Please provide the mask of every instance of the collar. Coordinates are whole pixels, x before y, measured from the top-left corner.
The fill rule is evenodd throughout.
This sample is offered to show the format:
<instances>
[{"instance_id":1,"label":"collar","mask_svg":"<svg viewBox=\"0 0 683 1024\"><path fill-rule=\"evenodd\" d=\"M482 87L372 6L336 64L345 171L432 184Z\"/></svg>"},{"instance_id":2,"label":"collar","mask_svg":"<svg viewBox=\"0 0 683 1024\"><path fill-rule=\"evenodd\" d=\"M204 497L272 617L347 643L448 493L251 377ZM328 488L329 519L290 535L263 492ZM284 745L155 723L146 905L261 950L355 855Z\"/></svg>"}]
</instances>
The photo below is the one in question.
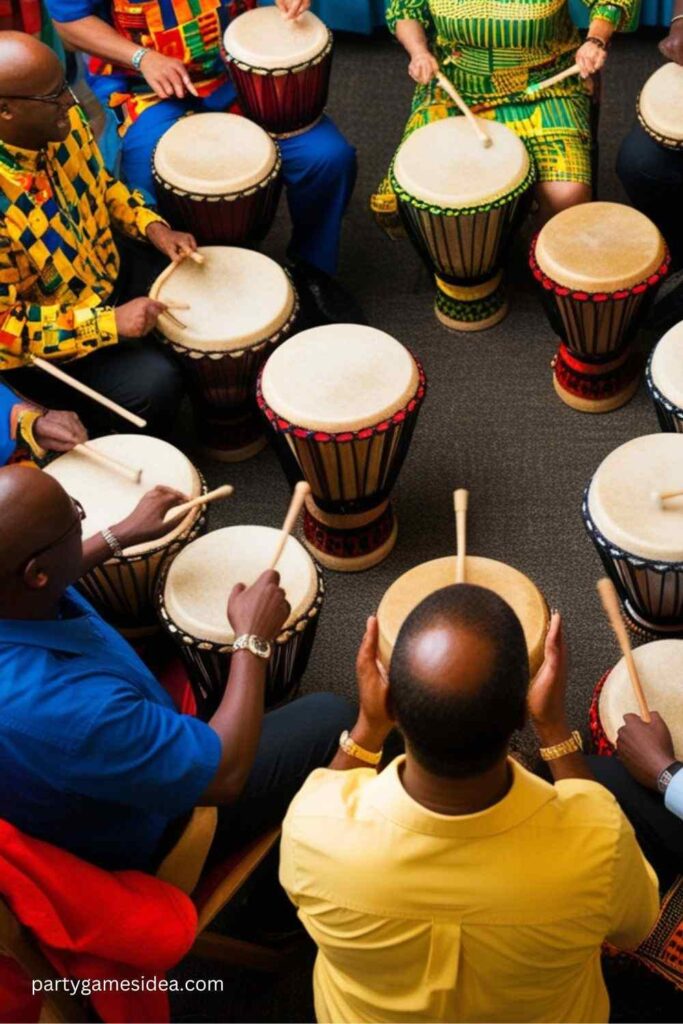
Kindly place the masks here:
<instances>
[{"instance_id":1,"label":"collar","mask_svg":"<svg viewBox=\"0 0 683 1024\"><path fill-rule=\"evenodd\" d=\"M538 810L557 796L554 787L526 770L513 759L509 759L513 774L512 786L504 798L493 806L475 814L458 816L443 815L429 810L412 799L405 790L400 779L399 770L405 759L405 755L395 759L376 779L372 788L372 802L379 814L407 830L437 837L470 839L495 835L512 829L534 815Z\"/></svg>"},{"instance_id":2,"label":"collar","mask_svg":"<svg viewBox=\"0 0 683 1024\"><path fill-rule=\"evenodd\" d=\"M36 172L45 156L45 150L36 151L25 149L0 141L0 165L3 169L16 174L22 174L27 173L32 174Z\"/></svg>"},{"instance_id":3,"label":"collar","mask_svg":"<svg viewBox=\"0 0 683 1024\"><path fill-rule=\"evenodd\" d=\"M39 620L0 620L0 644L9 644L34 647L77 655L83 655L102 652L102 646L106 639L104 624L98 615L73 587L69 587L65 592L62 604L71 614L76 607L76 615L59 619Z\"/></svg>"}]
</instances>

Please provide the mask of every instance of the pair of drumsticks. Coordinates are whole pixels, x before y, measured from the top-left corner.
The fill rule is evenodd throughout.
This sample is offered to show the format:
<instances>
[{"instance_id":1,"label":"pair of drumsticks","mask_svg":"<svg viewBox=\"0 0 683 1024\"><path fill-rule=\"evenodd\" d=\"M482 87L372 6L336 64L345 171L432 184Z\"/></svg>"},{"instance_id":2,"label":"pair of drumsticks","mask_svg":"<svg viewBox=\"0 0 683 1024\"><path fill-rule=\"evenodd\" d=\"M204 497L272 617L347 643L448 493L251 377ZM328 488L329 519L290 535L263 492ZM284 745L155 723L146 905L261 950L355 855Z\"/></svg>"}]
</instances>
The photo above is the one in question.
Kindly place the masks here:
<instances>
[{"instance_id":1,"label":"pair of drumsticks","mask_svg":"<svg viewBox=\"0 0 683 1024\"><path fill-rule=\"evenodd\" d=\"M625 660L629 676L640 711L640 717L648 724L651 720L649 709L635 663L629 637L621 615L617 592L611 580L604 578L598 582L597 587L605 612L616 636L623 656ZM453 494L456 528L457 555L456 560L456 584L464 583L466 578L466 522L469 494L466 489L456 489ZM677 496L683 491L660 495L663 498Z\"/></svg>"}]
</instances>

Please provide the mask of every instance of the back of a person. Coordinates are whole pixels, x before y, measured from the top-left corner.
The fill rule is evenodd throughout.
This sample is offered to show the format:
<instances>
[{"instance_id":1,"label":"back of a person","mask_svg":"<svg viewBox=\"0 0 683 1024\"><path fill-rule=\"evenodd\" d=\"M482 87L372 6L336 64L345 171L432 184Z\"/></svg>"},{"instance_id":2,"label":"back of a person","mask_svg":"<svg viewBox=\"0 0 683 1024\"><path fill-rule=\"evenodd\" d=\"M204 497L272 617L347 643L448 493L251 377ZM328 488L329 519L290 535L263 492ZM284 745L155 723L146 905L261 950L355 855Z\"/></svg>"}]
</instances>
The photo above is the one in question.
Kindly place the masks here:
<instances>
[{"instance_id":1,"label":"back of a person","mask_svg":"<svg viewBox=\"0 0 683 1024\"><path fill-rule=\"evenodd\" d=\"M610 1008L600 969L600 944L614 928L614 900L628 900L628 894L614 894L614 865L622 839L631 831L611 795L595 783L572 779L553 787L514 764L514 784L504 800L480 813L455 818L430 812L412 800L402 788L397 761L378 777L365 770L348 773L321 771L313 776L293 803L284 829L283 880L297 877L296 900L303 923L320 949L315 970L316 1013L318 1021L606 1021Z\"/></svg>"}]
</instances>

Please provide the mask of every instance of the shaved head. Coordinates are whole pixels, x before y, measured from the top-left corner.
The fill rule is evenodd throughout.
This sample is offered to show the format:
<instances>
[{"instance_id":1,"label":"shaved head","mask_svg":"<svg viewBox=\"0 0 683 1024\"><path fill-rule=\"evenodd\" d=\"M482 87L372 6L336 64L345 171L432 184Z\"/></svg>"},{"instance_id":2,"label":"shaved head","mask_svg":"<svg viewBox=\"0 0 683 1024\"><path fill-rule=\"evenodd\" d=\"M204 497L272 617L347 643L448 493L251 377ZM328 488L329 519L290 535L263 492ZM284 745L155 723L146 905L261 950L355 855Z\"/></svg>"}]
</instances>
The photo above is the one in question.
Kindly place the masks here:
<instances>
[{"instance_id":1,"label":"shaved head","mask_svg":"<svg viewBox=\"0 0 683 1024\"><path fill-rule=\"evenodd\" d=\"M69 128L67 113L74 101L66 89L55 103L31 98L55 95L64 83L64 70L54 51L30 35L3 30L0 34L0 139L12 145L38 151L48 143L64 140Z\"/></svg>"},{"instance_id":2,"label":"shaved head","mask_svg":"<svg viewBox=\"0 0 683 1024\"><path fill-rule=\"evenodd\" d=\"M462 583L436 591L417 606L403 624L394 647L390 668L390 692L398 723L417 762L430 773L445 777L465 777L483 773L505 754L511 734L524 723L529 674L527 649L522 627L510 606L491 590Z\"/></svg>"}]
</instances>

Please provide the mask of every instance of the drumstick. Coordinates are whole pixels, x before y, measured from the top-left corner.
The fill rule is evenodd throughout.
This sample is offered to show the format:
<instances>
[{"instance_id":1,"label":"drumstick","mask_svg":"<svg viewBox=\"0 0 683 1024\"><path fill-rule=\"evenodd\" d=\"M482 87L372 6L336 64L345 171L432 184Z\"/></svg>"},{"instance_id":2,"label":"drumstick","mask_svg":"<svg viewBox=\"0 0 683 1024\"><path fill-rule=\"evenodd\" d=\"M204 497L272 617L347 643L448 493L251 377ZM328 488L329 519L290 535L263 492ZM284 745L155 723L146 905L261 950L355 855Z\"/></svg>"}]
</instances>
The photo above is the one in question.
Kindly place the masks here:
<instances>
[{"instance_id":1,"label":"drumstick","mask_svg":"<svg viewBox=\"0 0 683 1024\"><path fill-rule=\"evenodd\" d=\"M653 498L660 508L664 508L664 502L669 499L683 496L683 490L674 490L676 491L662 492L653 492Z\"/></svg>"},{"instance_id":2,"label":"drumstick","mask_svg":"<svg viewBox=\"0 0 683 1024\"><path fill-rule=\"evenodd\" d=\"M597 582L597 587L603 606L617 639L628 669L629 675L640 710L640 717L647 723L651 722L651 717L634 660L629 637L622 618L617 593L613 583L610 579L604 578Z\"/></svg>"},{"instance_id":3,"label":"drumstick","mask_svg":"<svg viewBox=\"0 0 683 1024\"><path fill-rule=\"evenodd\" d=\"M477 118L448 79L439 71L436 75L437 82L441 89L447 93L469 122L484 147L487 148L492 145L492 140L487 132L483 127L481 119Z\"/></svg>"},{"instance_id":4,"label":"drumstick","mask_svg":"<svg viewBox=\"0 0 683 1024\"><path fill-rule=\"evenodd\" d=\"M456 520L457 549L456 562L456 583L464 583L466 579L466 523L469 493L467 489L456 489L453 493L454 505Z\"/></svg>"},{"instance_id":5,"label":"drumstick","mask_svg":"<svg viewBox=\"0 0 683 1024\"><path fill-rule=\"evenodd\" d=\"M299 481L295 486L290 503L280 534L274 554L268 567L270 569L275 569L284 549L287 539L293 528L303 505L306 497L311 491L310 485L304 481Z\"/></svg>"},{"instance_id":6,"label":"drumstick","mask_svg":"<svg viewBox=\"0 0 683 1024\"><path fill-rule=\"evenodd\" d=\"M198 252L194 251L190 251L187 255L196 263L200 265L204 263L205 259L203 255Z\"/></svg>"},{"instance_id":7,"label":"drumstick","mask_svg":"<svg viewBox=\"0 0 683 1024\"><path fill-rule=\"evenodd\" d=\"M133 466L110 455L91 445L90 443L84 442L75 446L74 450L80 452L87 457L127 477L134 483L140 483L142 475L142 469Z\"/></svg>"},{"instance_id":8,"label":"drumstick","mask_svg":"<svg viewBox=\"0 0 683 1024\"><path fill-rule=\"evenodd\" d=\"M105 396L62 371L48 361L36 356L30 355L27 360L29 365L34 366L52 376L98 403L116 413L139 428L144 428L147 424L146 420L129 411Z\"/></svg>"},{"instance_id":9,"label":"drumstick","mask_svg":"<svg viewBox=\"0 0 683 1024\"><path fill-rule=\"evenodd\" d=\"M187 329L187 324L181 320L171 312L167 309L164 311L165 315L183 329Z\"/></svg>"},{"instance_id":10,"label":"drumstick","mask_svg":"<svg viewBox=\"0 0 683 1024\"><path fill-rule=\"evenodd\" d=\"M207 493L199 496L173 508L168 511L165 516L165 521L178 518L197 506L207 504L220 499L230 497L233 493L234 489L232 485L222 485Z\"/></svg>"},{"instance_id":11,"label":"drumstick","mask_svg":"<svg viewBox=\"0 0 683 1024\"><path fill-rule=\"evenodd\" d=\"M581 70L578 64L575 63L570 67L542 81L528 86L524 91L528 94L532 94L543 90L568 78L580 73Z\"/></svg>"},{"instance_id":12,"label":"drumstick","mask_svg":"<svg viewBox=\"0 0 683 1024\"><path fill-rule=\"evenodd\" d=\"M163 303L167 310L189 310L191 307L189 303L178 302L176 301L165 299Z\"/></svg>"}]
</instances>

